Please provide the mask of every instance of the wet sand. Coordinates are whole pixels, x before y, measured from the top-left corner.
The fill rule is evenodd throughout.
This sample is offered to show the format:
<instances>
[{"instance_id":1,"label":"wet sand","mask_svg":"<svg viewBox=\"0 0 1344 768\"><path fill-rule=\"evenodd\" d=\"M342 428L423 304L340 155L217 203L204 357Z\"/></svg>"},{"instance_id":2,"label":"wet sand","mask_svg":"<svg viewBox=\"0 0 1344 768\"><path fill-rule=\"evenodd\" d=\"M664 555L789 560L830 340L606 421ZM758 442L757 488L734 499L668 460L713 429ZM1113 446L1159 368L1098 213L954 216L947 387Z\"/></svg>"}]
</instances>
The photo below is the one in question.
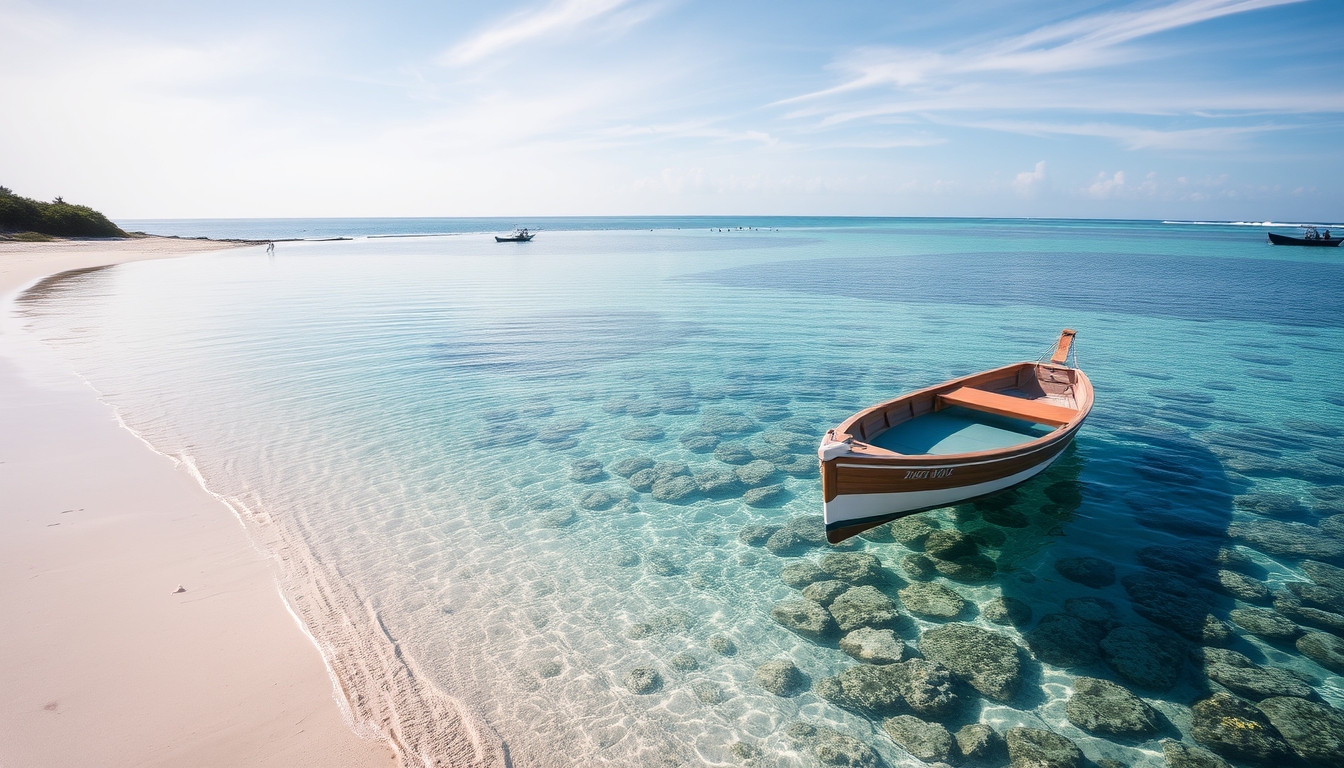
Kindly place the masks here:
<instances>
[{"instance_id":1,"label":"wet sand","mask_svg":"<svg viewBox=\"0 0 1344 768\"><path fill-rule=\"evenodd\" d=\"M19 289L44 276L68 270L234 247L236 243L150 238L124 241L0 242L0 299L6 310L0 329L0 611L6 618L0 637L0 764L30 766L383 766L397 763L386 743L359 738L347 723L320 653L280 596L277 565L254 546L230 508L203 490L188 469L157 453L120 425L112 409L12 317L12 300Z\"/></svg>"}]
</instances>

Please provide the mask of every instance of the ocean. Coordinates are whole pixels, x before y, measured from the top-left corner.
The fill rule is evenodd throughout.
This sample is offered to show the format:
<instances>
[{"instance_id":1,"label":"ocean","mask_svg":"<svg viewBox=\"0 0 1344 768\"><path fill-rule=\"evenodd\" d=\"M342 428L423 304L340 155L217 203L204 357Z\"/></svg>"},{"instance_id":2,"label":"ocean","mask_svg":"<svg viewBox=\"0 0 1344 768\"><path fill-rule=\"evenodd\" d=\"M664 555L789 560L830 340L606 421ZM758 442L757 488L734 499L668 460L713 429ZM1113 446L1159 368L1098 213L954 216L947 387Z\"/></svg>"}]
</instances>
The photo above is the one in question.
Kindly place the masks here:
<instances>
[{"instance_id":1,"label":"ocean","mask_svg":"<svg viewBox=\"0 0 1344 768\"><path fill-rule=\"evenodd\" d=\"M1271 247L1257 226L1054 220L654 217L563 219L186 220L118 223L159 234L279 240L272 256L261 246L78 272L42 282L13 309L157 450L192 464L207 488L232 504L258 544L283 558L286 598L326 652L361 729L373 734L393 720L424 753L457 748L464 737L436 732L459 720L494 734L512 765L812 765L837 749L864 764L922 765L883 725L903 705L860 702L838 690L857 661L839 647L840 632L812 639L778 623L771 609L801 598L797 575L832 552L877 557L876 586L902 614L890 627L912 656L939 627L966 623L1016 645L1014 693L992 696L954 673L953 704L931 717L953 732L972 723L1052 729L1093 759L1161 767L1164 738L1197 745L1194 703L1226 688L1254 701L1286 691L1344 708L1344 571L1344 449L1344 267L1336 250ZM823 433L860 407L964 373L1041 356L1065 326L1078 330L1077 359L1096 387L1096 408L1072 449L1044 475L999 498L922 514L929 527L957 532L995 566L990 573L942 575L918 568L923 539L882 530L838 548L769 536L777 525L806 534L821 516L815 448ZM1082 676L1113 681L1141 696L1158 713L1156 729L1119 735L1080 728L1066 710ZM1166 679L1145 684L1121 647L1135 633L1177 651ZM957 616L915 615L900 593L917 583L941 584L965 602ZM783 696L758 668L781 659L799 670ZM1030 607L1031 619L1003 623L1001 597ZM539 230L532 243L493 242L517 224ZM652 478L679 478L678 490L653 493Z\"/></svg>"}]
</instances>

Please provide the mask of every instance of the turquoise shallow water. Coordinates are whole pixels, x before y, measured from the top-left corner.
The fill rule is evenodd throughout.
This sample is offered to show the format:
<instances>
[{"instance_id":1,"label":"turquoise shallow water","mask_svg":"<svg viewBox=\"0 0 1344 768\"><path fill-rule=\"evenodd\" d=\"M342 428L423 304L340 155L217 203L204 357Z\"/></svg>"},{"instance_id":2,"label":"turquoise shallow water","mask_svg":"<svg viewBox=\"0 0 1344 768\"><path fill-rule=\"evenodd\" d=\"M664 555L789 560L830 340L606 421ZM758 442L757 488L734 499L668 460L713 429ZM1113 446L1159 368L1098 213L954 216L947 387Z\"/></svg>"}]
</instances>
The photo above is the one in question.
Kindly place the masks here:
<instances>
[{"instance_id":1,"label":"turquoise shallow water","mask_svg":"<svg viewBox=\"0 0 1344 768\"><path fill-rule=\"evenodd\" d=\"M191 458L212 490L238 503L339 577L375 618L355 630L387 633L419 674L473 709L505 740L514 765L740 764L753 748L756 764L813 765L812 747L785 734L799 720L858 738L891 766L920 764L882 731L880 715L849 710L818 695L824 679L857 664L829 638L814 642L774 622L771 607L800 595L779 579L785 565L824 556L825 547L765 547L741 531L821 514L814 450L822 432L865 404L975 370L1040 356L1065 325L1079 330L1079 361L1097 387L1096 409L1073 449L1043 477L991 503L925 513L934 526L971 533L995 572L982 578L931 576L972 603L956 620L999 632L1023 648L1022 693L1000 702L960 685L962 705L945 723L1048 727L1074 740L1089 758L1161 766L1160 738L1191 740L1191 704L1218 688L1191 656L1169 690L1139 690L1166 718L1162 733L1124 739L1091 734L1068 722L1064 709L1077 675L1127 682L1091 640L1061 657L1033 626L1079 596L1110 600L1116 614L1085 625L1104 635L1118 625L1183 629L1186 651L1221 642L1262 666L1291 670L1319 700L1344 707L1344 677L1300 652L1295 637L1257 637L1245 608L1274 608L1270 598L1233 599L1218 572L1230 569L1278 594L1305 576L1303 553L1344 566L1344 458L1344 270L1335 254L1270 247L1248 228L1145 223L743 219L729 232L721 220L681 220L650 232L603 220L519 245L468 235L279 244L273 259L257 248L117 266L45 282L16 309L160 451ZM920 545L857 538L848 549L880 558L891 598L919 575L904 563ZM753 681L758 665L788 658L810 678L812 690L781 698ZM1025 601L1036 619L1018 628L992 623L980 609L1000 595ZM1091 586L1064 577L1055 564L1082 556L1105 561L1115 573ZM1180 623L1193 607L1224 623L1227 637L1212 640ZM895 630L913 647L942 621L909 615ZM662 687L637 695L623 681L636 667L657 670ZM1300 605L1318 609L1343 596L1327 590ZM1187 596L1163 614L1153 593ZM730 638L735 654L712 650L715 636ZM1299 613L1293 634L1321 628ZM622 476L655 461L654 472Z\"/></svg>"}]
</instances>

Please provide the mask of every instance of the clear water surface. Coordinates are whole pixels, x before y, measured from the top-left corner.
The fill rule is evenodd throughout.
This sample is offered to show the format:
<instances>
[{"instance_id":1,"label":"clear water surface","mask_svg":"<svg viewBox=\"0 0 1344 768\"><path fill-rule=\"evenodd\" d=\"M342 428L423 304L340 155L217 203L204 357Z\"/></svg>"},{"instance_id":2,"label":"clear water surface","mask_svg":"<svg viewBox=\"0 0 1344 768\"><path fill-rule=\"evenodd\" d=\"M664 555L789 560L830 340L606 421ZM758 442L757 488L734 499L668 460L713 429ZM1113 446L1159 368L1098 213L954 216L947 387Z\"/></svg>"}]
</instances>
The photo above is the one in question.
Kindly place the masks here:
<instances>
[{"instance_id":1,"label":"clear water surface","mask_svg":"<svg viewBox=\"0 0 1344 768\"><path fill-rule=\"evenodd\" d=\"M753 682L757 666L787 657L816 683L856 663L830 641L811 642L771 620L771 606L799 595L778 578L785 565L826 554L822 547L775 551L739 540L742 528L820 515L814 448L823 431L866 404L975 370L1040 356L1065 326L1077 329L1079 361L1097 387L1096 409L1073 449L1045 475L998 502L925 513L933 525L972 533L998 570L987 582L934 578L971 602L959 620L997 631L1028 650L1030 628L994 625L979 610L998 595L1026 601L1037 620L1081 596L1111 601L1118 624L1150 626L1125 577L1168 578L1173 569L1203 586L1195 598L1232 633L1225 643L1260 665L1294 670L1324 701L1344 706L1344 678L1301 653L1292 639L1263 639L1232 620L1234 610L1274 606L1235 599L1216 585L1228 567L1277 592L1306 578L1300 554L1343 530L1344 420L1344 266L1330 249L1270 248L1255 228L1123 222L714 218L568 221L525 244L496 244L484 231L509 229L498 220L422 226L456 234L406 238L406 220L205 226L182 224L184 234L278 237L300 230L353 241L280 243L273 258L258 247L100 269L45 282L17 305L32 330L56 348L160 451L191 458L209 486L292 538L369 609L354 631L385 632L420 674L482 716L508 745L513 765L813 764L808 746L784 734L796 720L829 727L866 743L889 765L919 765L884 733L880 719L844 709L809 691L781 698ZM1139 691L1168 718L1170 729L1148 739L1107 739L1073 727L1063 713L1076 675L1123 681L1101 655L1070 665L1029 660L1022 695L1004 704L963 691L964 707L945 723L1046 726L1076 741L1089 758L1161 766L1159 738L1189 739L1190 704L1215 687L1192 660L1170 691ZM631 456L657 462L667 476L723 480L717 489L662 501L617 471ZM918 547L859 538L847 550L880 557L890 595L916 577L901 565ZM1056 561L1086 556L1114 565L1116 580L1093 588L1061 577ZM634 694L623 681L633 668L654 668L663 682L654 693ZM913 648L938 621L908 617L896 630ZM1263 544L1269 529L1301 535L1307 543ZM761 505L745 503L749 486L779 486ZM710 648L716 635L733 641L731 656Z\"/></svg>"}]
</instances>

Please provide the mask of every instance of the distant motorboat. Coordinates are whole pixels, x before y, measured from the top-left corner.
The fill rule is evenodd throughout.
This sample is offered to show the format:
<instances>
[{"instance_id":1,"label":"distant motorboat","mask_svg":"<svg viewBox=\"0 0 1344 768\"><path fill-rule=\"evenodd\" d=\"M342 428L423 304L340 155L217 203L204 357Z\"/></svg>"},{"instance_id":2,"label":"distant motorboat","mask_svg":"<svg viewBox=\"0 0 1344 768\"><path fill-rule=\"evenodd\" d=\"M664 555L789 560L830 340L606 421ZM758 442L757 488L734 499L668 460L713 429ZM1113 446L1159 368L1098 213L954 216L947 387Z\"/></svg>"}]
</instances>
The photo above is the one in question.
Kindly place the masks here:
<instances>
[{"instance_id":1,"label":"distant motorboat","mask_svg":"<svg viewBox=\"0 0 1344 768\"><path fill-rule=\"evenodd\" d=\"M514 231L513 235L505 236L495 236L496 242L530 242L536 234L530 232L525 228L521 228Z\"/></svg>"},{"instance_id":2,"label":"distant motorboat","mask_svg":"<svg viewBox=\"0 0 1344 768\"><path fill-rule=\"evenodd\" d=\"M1325 247L1338 246L1343 238L1338 237L1313 239L1292 237L1273 233L1268 233L1269 242L1275 245L1306 246Z\"/></svg>"},{"instance_id":3,"label":"distant motorboat","mask_svg":"<svg viewBox=\"0 0 1344 768\"><path fill-rule=\"evenodd\" d=\"M1089 379L1070 361L1075 331L1065 329L1047 359L1004 366L955 379L861 410L827 433L817 453L821 463L825 529L829 543L836 543L888 521L931 509L958 504L1015 486L1042 472L1066 450L1091 410L1094 394Z\"/></svg>"},{"instance_id":4,"label":"distant motorboat","mask_svg":"<svg viewBox=\"0 0 1344 768\"><path fill-rule=\"evenodd\" d=\"M1343 238L1329 236L1329 229L1322 235L1313 227L1308 227L1305 236L1300 238L1272 233L1268 233L1269 242L1275 245L1321 247L1329 247L1338 246Z\"/></svg>"}]
</instances>

